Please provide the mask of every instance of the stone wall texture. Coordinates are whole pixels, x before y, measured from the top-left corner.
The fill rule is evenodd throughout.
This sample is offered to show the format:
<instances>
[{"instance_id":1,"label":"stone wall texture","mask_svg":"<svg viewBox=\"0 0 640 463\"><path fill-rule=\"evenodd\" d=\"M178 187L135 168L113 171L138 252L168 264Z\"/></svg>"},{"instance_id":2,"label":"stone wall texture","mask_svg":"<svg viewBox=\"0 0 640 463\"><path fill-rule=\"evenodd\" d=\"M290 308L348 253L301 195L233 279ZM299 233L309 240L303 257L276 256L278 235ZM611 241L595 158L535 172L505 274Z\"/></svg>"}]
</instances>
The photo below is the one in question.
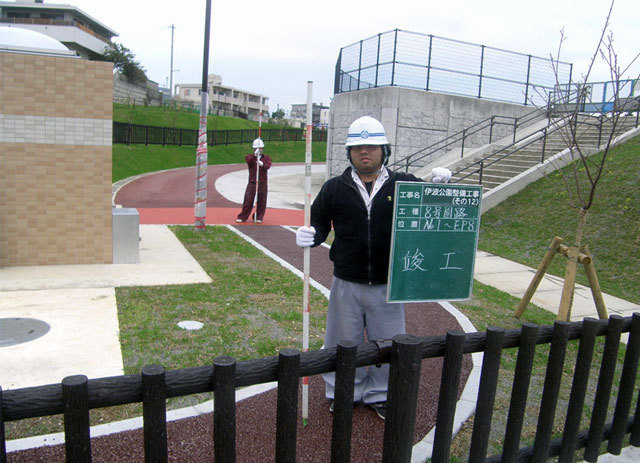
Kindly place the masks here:
<instances>
[{"instance_id":1,"label":"stone wall texture","mask_svg":"<svg viewBox=\"0 0 640 463\"><path fill-rule=\"evenodd\" d=\"M113 76L111 63L69 58L0 52L2 75L0 82L0 267L15 266L112 263L111 153Z\"/></svg>"}]
</instances>

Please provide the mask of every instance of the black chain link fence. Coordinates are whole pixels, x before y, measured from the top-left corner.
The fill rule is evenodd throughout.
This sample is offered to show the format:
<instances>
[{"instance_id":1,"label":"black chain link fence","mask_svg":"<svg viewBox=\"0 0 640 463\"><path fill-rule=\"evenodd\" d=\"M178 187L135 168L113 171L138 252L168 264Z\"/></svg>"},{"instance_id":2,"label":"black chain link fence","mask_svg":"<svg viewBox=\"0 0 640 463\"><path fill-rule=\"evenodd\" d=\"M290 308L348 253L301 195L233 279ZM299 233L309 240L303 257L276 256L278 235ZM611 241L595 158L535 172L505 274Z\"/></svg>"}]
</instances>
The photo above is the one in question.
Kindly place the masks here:
<instances>
[{"instance_id":1,"label":"black chain link fence","mask_svg":"<svg viewBox=\"0 0 640 463\"><path fill-rule=\"evenodd\" d=\"M136 144L187 145L198 146L198 129L170 128L122 123L113 121L112 144ZM207 142L208 146L249 143L258 137L259 129L243 129L241 130L207 130ZM305 141L305 129L283 128L281 129L261 129L260 135L264 142L279 141ZM315 141L327 141L327 130L314 130L311 137Z\"/></svg>"},{"instance_id":2,"label":"black chain link fence","mask_svg":"<svg viewBox=\"0 0 640 463\"><path fill-rule=\"evenodd\" d=\"M546 105L549 94L557 84L565 85L571 82L572 64L450 39L396 29L365 39L341 49L336 66L334 94L379 87L394 86L473 97L518 104L542 106Z\"/></svg>"}]
</instances>

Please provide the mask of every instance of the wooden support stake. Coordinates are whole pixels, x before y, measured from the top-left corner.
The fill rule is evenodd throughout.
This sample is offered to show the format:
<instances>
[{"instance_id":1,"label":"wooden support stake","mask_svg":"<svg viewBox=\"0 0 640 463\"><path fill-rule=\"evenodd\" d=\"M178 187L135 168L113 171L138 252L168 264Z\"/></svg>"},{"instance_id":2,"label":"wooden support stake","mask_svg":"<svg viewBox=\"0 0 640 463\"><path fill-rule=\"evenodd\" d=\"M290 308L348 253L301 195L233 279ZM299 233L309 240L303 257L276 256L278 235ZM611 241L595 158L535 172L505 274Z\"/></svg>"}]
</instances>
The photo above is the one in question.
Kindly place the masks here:
<instances>
[{"instance_id":1,"label":"wooden support stake","mask_svg":"<svg viewBox=\"0 0 640 463\"><path fill-rule=\"evenodd\" d=\"M573 301L575 282L578 260L578 256L580 249L576 246L570 246L569 255L564 280L564 284L561 297L557 320L565 321L569 321L571 314L571 309Z\"/></svg>"},{"instance_id":2,"label":"wooden support stake","mask_svg":"<svg viewBox=\"0 0 640 463\"><path fill-rule=\"evenodd\" d=\"M586 274L599 317L601 319L608 319L608 315L605 302L603 296L599 283L594 265L591 258L589 257L587 262L583 262ZM585 244L584 249L586 254L589 255L588 248Z\"/></svg>"},{"instance_id":3,"label":"wooden support stake","mask_svg":"<svg viewBox=\"0 0 640 463\"><path fill-rule=\"evenodd\" d=\"M562 243L562 238L556 236L552 240L548 249L536 273L519 304L515 313L516 318L520 318L527 306L545 274L552 260Z\"/></svg>"}]
</instances>

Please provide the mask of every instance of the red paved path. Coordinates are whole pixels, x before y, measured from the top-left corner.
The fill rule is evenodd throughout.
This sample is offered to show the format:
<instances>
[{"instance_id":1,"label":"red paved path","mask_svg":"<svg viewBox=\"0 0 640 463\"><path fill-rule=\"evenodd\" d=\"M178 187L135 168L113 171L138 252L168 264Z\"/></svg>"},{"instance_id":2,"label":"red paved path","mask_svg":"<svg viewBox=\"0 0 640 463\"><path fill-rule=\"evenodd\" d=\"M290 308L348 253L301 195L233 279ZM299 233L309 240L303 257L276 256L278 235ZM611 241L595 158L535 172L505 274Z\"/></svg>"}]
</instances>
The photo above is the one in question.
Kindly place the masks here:
<instances>
[{"instance_id":1,"label":"red paved path","mask_svg":"<svg viewBox=\"0 0 640 463\"><path fill-rule=\"evenodd\" d=\"M130 208L138 208L141 224L194 224L195 168L184 168L143 176L123 186L116 194L115 203ZM241 164L208 166L207 175L207 224L234 224L242 205L228 200L215 189L215 179L228 173L247 169ZM301 226L303 222L303 210L268 208L262 225L280 225ZM246 184L238 186L244 191ZM241 225L254 225L250 222Z\"/></svg>"}]
</instances>

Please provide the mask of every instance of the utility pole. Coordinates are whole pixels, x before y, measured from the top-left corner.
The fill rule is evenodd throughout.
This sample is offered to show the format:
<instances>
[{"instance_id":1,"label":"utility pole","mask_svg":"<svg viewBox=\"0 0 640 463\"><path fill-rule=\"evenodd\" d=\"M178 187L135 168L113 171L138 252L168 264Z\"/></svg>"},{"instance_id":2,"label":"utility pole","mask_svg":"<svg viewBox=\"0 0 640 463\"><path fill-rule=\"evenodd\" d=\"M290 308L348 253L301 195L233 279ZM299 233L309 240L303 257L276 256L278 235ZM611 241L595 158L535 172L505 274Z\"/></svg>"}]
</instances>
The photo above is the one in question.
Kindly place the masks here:
<instances>
[{"instance_id":1,"label":"utility pole","mask_svg":"<svg viewBox=\"0 0 640 463\"><path fill-rule=\"evenodd\" d=\"M170 26L171 30L171 48L170 69L170 98L172 101L173 97L173 71L174 73L173 66L173 53L174 39L174 35L175 25L173 24Z\"/></svg>"}]
</instances>

